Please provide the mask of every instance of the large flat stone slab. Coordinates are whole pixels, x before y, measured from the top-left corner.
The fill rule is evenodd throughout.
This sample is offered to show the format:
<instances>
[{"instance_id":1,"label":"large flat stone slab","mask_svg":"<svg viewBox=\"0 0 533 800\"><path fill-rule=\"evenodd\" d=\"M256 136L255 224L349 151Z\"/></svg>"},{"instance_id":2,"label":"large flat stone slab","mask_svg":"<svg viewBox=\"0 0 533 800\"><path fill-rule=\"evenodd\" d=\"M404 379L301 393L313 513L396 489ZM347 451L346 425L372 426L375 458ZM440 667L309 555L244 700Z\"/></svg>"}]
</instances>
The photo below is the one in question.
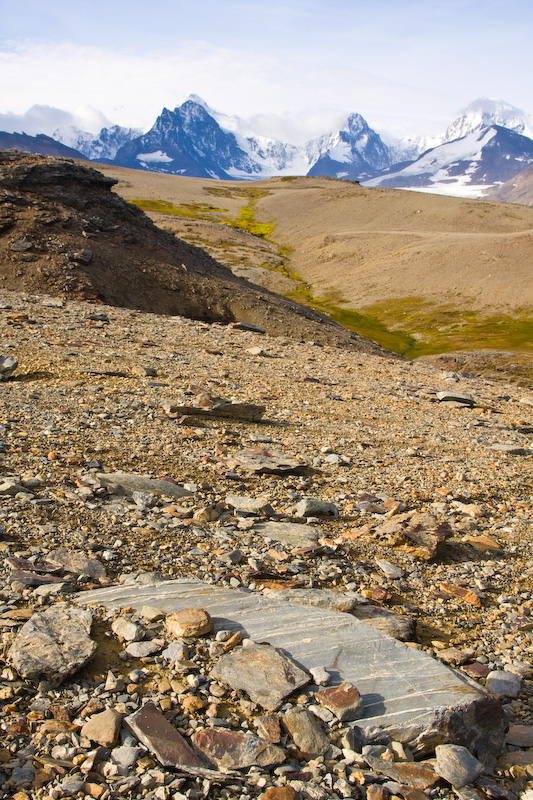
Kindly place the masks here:
<instances>
[{"instance_id":1,"label":"large flat stone slab","mask_svg":"<svg viewBox=\"0 0 533 800\"><path fill-rule=\"evenodd\" d=\"M407 743L421 753L441 743L449 742L466 746L479 757L500 751L504 735L504 721L501 703L472 682L421 651L411 648L347 614L267 598L258 593L220 588L191 579L180 579L147 586L132 585L112 587L80 593L76 599L79 604L96 603L112 610L130 606L139 611L145 605L154 605L167 612L194 607L206 609L213 619L213 631L224 629L242 632L248 637L284 650L305 669L323 666L331 673L333 686L349 681L358 688L365 703L363 715L356 723L365 728L379 726L389 731L394 738Z\"/></svg>"}]
</instances>

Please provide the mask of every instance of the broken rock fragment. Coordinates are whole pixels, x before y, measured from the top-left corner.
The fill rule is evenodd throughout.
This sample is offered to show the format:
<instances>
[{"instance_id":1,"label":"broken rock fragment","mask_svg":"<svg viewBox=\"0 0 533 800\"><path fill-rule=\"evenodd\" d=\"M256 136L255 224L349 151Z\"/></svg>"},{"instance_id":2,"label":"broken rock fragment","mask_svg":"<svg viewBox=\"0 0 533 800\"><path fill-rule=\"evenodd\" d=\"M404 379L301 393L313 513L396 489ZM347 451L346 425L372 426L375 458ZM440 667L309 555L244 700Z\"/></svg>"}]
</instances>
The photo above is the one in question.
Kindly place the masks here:
<instances>
[{"instance_id":1,"label":"broken rock fragment","mask_svg":"<svg viewBox=\"0 0 533 800\"><path fill-rule=\"evenodd\" d=\"M284 727L288 732L297 748L299 749L304 758L310 759L318 757L324 754L330 745L329 739L316 716L306 709L300 706L295 706L288 711L283 715L282 722Z\"/></svg>"},{"instance_id":2,"label":"broken rock fragment","mask_svg":"<svg viewBox=\"0 0 533 800\"><path fill-rule=\"evenodd\" d=\"M484 767L465 747L451 744L437 746L435 751L436 755L435 771L442 777L455 787L460 788L471 783L484 772Z\"/></svg>"},{"instance_id":3,"label":"broken rock fragment","mask_svg":"<svg viewBox=\"0 0 533 800\"><path fill-rule=\"evenodd\" d=\"M302 670L289 658L280 651L268 644L253 644L245 648L239 648L221 657L211 672L211 676L217 680L227 684L232 688L245 691L253 701L270 711L276 711L288 695L310 682L310 675Z\"/></svg>"},{"instance_id":4,"label":"broken rock fragment","mask_svg":"<svg viewBox=\"0 0 533 800\"><path fill-rule=\"evenodd\" d=\"M286 757L284 750L278 746L253 734L230 730L223 728L212 728L196 732L192 738L195 745L208 759L221 769L243 769L253 766L271 767L283 763Z\"/></svg>"},{"instance_id":5,"label":"broken rock fragment","mask_svg":"<svg viewBox=\"0 0 533 800\"><path fill-rule=\"evenodd\" d=\"M0 355L0 381L5 381L9 379L17 367L18 366L18 362L14 357L9 355L7 356Z\"/></svg>"},{"instance_id":6,"label":"broken rock fragment","mask_svg":"<svg viewBox=\"0 0 533 800\"><path fill-rule=\"evenodd\" d=\"M345 682L338 686L330 687L315 693L315 697L318 702L326 708L333 712L340 721L354 721L362 716L364 707L364 703L357 688L349 682Z\"/></svg>"},{"instance_id":7,"label":"broken rock fragment","mask_svg":"<svg viewBox=\"0 0 533 800\"><path fill-rule=\"evenodd\" d=\"M155 755L163 766L175 767L181 765L201 768L205 766L198 755L197 756L178 731L171 724L152 702L148 702L140 710L125 718L124 722L129 729L148 750Z\"/></svg>"},{"instance_id":8,"label":"broken rock fragment","mask_svg":"<svg viewBox=\"0 0 533 800\"><path fill-rule=\"evenodd\" d=\"M426 762L421 762L393 763L372 755L365 754L364 758L373 770L390 778L400 784L423 790L430 788L439 780L439 776L435 771L430 763Z\"/></svg>"},{"instance_id":9,"label":"broken rock fragment","mask_svg":"<svg viewBox=\"0 0 533 800\"><path fill-rule=\"evenodd\" d=\"M358 619L368 624L386 634L400 641L416 641L416 626L414 620L406 615L397 614L387 609L372 605L356 605L351 613Z\"/></svg>"},{"instance_id":10,"label":"broken rock fragment","mask_svg":"<svg viewBox=\"0 0 533 800\"><path fill-rule=\"evenodd\" d=\"M97 645L89 636L93 616L87 611L61 603L54 606L41 613L34 614L23 626L8 653L8 660L22 677L34 681L45 679L56 685L85 664L95 652Z\"/></svg>"},{"instance_id":11,"label":"broken rock fragment","mask_svg":"<svg viewBox=\"0 0 533 800\"><path fill-rule=\"evenodd\" d=\"M231 465L240 466L247 471L256 474L301 474L307 467L304 461L284 454L276 451L262 450L252 450L240 451L236 453L228 460Z\"/></svg>"},{"instance_id":12,"label":"broken rock fragment","mask_svg":"<svg viewBox=\"0 0 533 800\"><path fill-rule=\"evenodd\" d=\"M253 531L261 536L270 538L275 541L295 547L302 547L311 546L315 544L319 536L323 535L323 531L319 528L307 524L276 522L265 522L253 526Z\"/></svg>"},{"instance_id":13,"label":"broken rock fragment","mask_svg":"<svg viewBox=\"0 0 533 800\"><path fill-rule=\"evenodd\" d=\"M209 397L209 398L191 405L187 404L174 404L166 401L162 405L163 409L169 418L177 418L189 415L193 416L235 419L246 421L260 421L266 410L265 406L246 403L232 402L219 397Z\"/></svg>"},{"instance_id":14,"label":"broken rock fragment","mask_svg":"<svg viewBox=\"0 0 533 800\"><path fill-rule=\"evenodd\" d=\"M81 733L82 736L105 747L113 747L117 742L122 720L122 715L113 709L105 709L107 710L93 716L82 726Z\"/></svg>"},{"instance_id":15,"label":"broken rock fragment","mask_svg":"<svg viewBox=\"0 0 533 800\"><path fill-rule=\"evenodd\" d=\"M353 610L357 604L355 599L339 592L335 592L331 590L317 589L303 589L296 589L287 590L279 589L264 589L264 595L275 599L304 604L339 612L349 612Z\"/></svg>"}]
</instances>

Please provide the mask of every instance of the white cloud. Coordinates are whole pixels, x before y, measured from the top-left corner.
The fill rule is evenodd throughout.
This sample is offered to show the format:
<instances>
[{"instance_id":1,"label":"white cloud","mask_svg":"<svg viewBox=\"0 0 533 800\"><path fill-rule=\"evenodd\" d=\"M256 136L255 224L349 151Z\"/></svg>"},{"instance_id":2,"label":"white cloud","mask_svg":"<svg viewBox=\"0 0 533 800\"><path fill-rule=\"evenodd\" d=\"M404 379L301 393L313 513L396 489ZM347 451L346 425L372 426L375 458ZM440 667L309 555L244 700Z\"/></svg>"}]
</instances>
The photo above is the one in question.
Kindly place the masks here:
<instances>
[{"instance_id":1,"label":"white cloud","mask_svg":"<svg viewBox=\"0 0 533 800\"><path fill-rule=\"evenodd\" d=\"M419 133L419 125L443 130L454 114L456 103L440 93L419 90L334 61L328 64L315 61L313 56L271 55L189 41L170 52L131 54L91 46L27 44L13 46L11 51L0 53L0 95L4 109L12 120L25 114L28 107L38 105L20 124L37 123L39 115L47 122L44 108L51 107L50 118L61 108L78 110L74 114L84 123L77 126L92 130L99 125L98 112L87 110L98 108L112 123L148 129L164 106L172 108L194 91L203 97L209 105L223 112L248 118L260 133L299 142L333 129L352 111L360 112L374 128L393 129L394 134Z\"/></svg>"},{"instance_id":2,"label":"white cloud","mask_svg":"<svg viewBox=\"0 0 533 800\"><path fill-rule=\"evenodd\" d=\"M88 106L79 107L73 113L57 108L46 105L34 105L23 114L0 113L0 130L8 132L23 132L30 135L42 134L51 135L59 128L65 128L69 126L73 126L79 129L93 133L96 133L111 122L102 113Z\"/></svg>"}]
</instances>

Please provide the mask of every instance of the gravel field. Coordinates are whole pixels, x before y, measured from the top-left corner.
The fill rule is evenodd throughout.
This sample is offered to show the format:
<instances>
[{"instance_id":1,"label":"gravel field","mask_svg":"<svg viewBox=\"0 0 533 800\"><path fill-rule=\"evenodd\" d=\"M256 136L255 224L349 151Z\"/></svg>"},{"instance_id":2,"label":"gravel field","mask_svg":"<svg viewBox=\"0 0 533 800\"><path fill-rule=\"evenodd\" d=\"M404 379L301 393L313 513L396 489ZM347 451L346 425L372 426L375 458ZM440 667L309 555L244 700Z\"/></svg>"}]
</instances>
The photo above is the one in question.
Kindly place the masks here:
<instances>
[{"instance_id":1,"label":"gravel field","mask_svg":"<svg viewBox=\"0 0 533 800\"><path fill-rule=\"evenodd\" d=\"M0 383L0 550L0 629L2 634L0 788L1 798L122 797L179 800L183 797L356 798L422 800L424 796L512 800L533 790L533 565L531 560L533 496L533 396L515 387L402 360L268 336L239 328L37 295L1 291L2 356L15 358L19 366ZM157 644L136 656L123 652L133 641L110 628L118 614L94 607L92 637L98 646L92 660L60 683L47 676L23 680L14 667L12 645L31 615L70 601L73 591L144 579L153 571L172 578L193 577L215 585L255 591L331 590L354 605L351 612L453 667L482 685L496 672L509 677L507 690L490 689L501 696L512 732L501 756L461 788L450 784L441 772L424 786L380 773L374 761L406 765L413 755L398 742L367 741L359 750L342 722L321 710L330 750L305 751L287 725L278 745L287 761L240 767L228 777L221 763L196 774L167 769L125 729L98 740L84 725L107 710L120 720L151 699L187 740L204 730L239 732L260 728L258 705L207 676L224 649L224 636L190 636L180 657L166 661L159 651L172 638L161 619L123 615L140 628L138 644ZM312 541L274 538L263 526L277 521L310 525ZM125 493L116 472L141 475L146 483ZM289 700L296 707L314 706L309 687ZM265 406L257 421L244 418L250 406ZM433 769L432 753L413 753ZM221 397L235 406L219 412ZM168 493L148 478L167 481Z\"/></svg>"}]
</instances>

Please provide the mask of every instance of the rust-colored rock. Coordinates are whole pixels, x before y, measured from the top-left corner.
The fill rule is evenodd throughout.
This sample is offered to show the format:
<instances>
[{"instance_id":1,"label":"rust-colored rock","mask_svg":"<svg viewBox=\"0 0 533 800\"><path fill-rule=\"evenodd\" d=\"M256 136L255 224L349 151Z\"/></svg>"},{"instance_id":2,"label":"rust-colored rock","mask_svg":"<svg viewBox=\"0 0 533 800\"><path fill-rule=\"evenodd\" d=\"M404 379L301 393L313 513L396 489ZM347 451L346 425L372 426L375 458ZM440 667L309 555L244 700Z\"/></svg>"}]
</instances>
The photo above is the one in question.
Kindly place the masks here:
<instances>
[{"instance_id":1,"label":"rust-colored rock","mask_svg":"<svg viewBox=\"0 0 533 800\"><path fill-rule=\"evenodd\" d=\"M192 609L178 610L168 615L165 620L166 627L169 634L176 637L195 638L208 633L212 630L212 621L210 616L205 610L201 609L191 608Z\"/></svg>"},{"instance_id":2,"label":"rust-colored rock","mask_svg":"<svg viewBox=\"0 0 533 800\"><path fill-rule=\"evenodd\" d=\"M352 721L360 718L363 712L364 703L357 688L348 681L338 686L329 687L315 693L316 700L322 705L334 713L340 721Z\"/></svg>"},{"instance_id":3,"label":"rust-colored rock","mask_svg":"<svg viewBox=\"0 0 533 800\"><path fill-rule=\"evenodd\" d=\"M285 750L253 734L229 730L225 728L212 728L196 732L192 738L195 745L208 759L222 769L243 769L253 766L269 767L281 764L286 759Z\"/></svg>"}]
</instances>

